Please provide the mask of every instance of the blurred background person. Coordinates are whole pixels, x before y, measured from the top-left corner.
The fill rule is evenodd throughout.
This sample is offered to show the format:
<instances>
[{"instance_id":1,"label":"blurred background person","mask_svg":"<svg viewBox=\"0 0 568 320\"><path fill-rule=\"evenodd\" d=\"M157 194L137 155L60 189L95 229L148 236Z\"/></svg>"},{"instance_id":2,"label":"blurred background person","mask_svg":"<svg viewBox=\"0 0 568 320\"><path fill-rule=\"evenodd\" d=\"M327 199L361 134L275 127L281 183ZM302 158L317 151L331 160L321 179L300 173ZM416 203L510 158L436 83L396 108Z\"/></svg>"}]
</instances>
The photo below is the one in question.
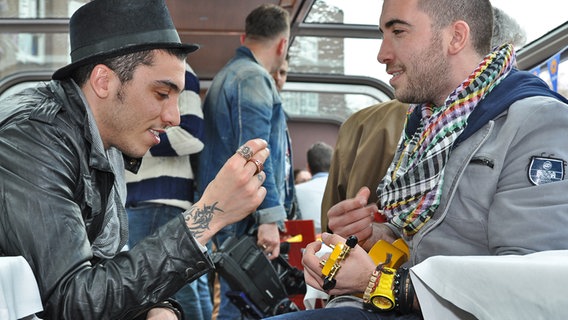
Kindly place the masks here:
<instances>
[{"instance_id":1,"label":"blurred background person","mask_svg":"<svg viewBox=\"0 0 568 320\"><path fill-rule=\"evenodd\" d=\"M294 172L295 180L294 180L296 185L302 183L309 181L311 178L312 180L312 175L309 170L305 169L295 169Z\"/></svg>"},{"instance_id":2,"label":"blurred background person","mask_svg":"<svg viewBox=\"0 0 568 320\"><path fill-rule=\"evenodd\" d=\"M307 157L308 169L312 176L310 180L296 186L297 197L299 209L302 213L302 219L307 220L313 220L316 234L321 233L321 204L328 177L333 150L331 146L323 142L316 142L307 150Z\"/></svg>"},{"instance_id":3,"label":"blurred background person","mask_svg":"<svg viewBox=\"0 0 568 320\"><path fill-rule=\"evenodd\" d=\"M289 58L288 55L277 70L271 73L272 76L275 81L275 82L278 92L281 92L287 80L287 78L289 67Z\"/></svg>"},{"instance_id":4,"label":"blurred background person","mask_svg":"<svg viewBox=\"0 0 568 320\"><path fill-rule=\"evenodd\" d=\"M287 198L287 178L291 177L292 164L286 119L280 97L271 74L279 68L287 55L290 32L290 20L288 12L280 6L269 4L262 4L247 15L245 23L245 34L241 36L241 44L234 56L215 76L205 98L203 106L205 124L204 129L204 147L199 157L198 189L200 193L204 191L208 183L213 180L225 161L250 137L261 138L268 142L270 156L264 164L266 179L263 184L267 191L267 195L254 214L237 223L227 226L212 239L218 249L228 237L240 237L247 234L255 234L258 246L272 259L277 258L280 252L280 239L279 228L283 228L287 215L285 202ZM230 290L229 284L220 276L221 300L217 320L241 319L241 312L230 302L225 293Z\"/></svg>"},{"instance_id":5,"label":"blurred background person","mask_svg":"<svg viewBox=\"0 0 568 320\"><path fill-rule=\"evenodd\" d=\"M504 43L510 43L517 47L521 46L525 44L527 38L525 30L510 16L502 10L496 7L493 7L493 14L494 20L493 29L493 33L491 41L491 46L496 47Z\"/></svg>"},{"instance_id":6,"label":"blurred background person","mask_svg":"<svg viewBox=\"0 0 568 320\"><path fill-rule=\"evenodd\" d=\"M297 183L296 178L297 178L296 169L293 169L292 162L293 157L292 148L292 143L288 128L286 130L286 137L288 141L287 160L285 173L287 173L285 190L286 194L284 203L287 214L287 219L291 220L299 218L301 215L298 208L294 185ZM281 93L284 86L287 80L288 70L288 64L289 56L287 55L285 60L282 63L278 69L271 73L275 83L278 92ZM287 113L285 112L286 121L288 121L289 117ZM294 174L290 174L293 170Z\"/></svg>"}]
</instances>

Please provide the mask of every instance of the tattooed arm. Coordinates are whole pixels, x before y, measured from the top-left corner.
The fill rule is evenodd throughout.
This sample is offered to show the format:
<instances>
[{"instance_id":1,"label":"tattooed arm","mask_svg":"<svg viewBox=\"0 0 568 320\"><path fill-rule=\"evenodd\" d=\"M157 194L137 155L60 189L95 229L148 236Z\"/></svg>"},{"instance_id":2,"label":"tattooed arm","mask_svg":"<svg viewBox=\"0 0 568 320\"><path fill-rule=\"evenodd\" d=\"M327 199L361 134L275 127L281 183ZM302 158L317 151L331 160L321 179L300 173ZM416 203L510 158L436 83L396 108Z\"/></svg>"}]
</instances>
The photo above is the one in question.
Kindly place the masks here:
<instances>
[{"instance_id":1,"label":"tattooed arm","mask_svg":"<svg viewBox=\"0 0 568 320\"><path fill-rule=\"evenodd\" d=\"M242 155L237 153L228 159L215 178L206 188L201 198L188 210L184 214L186 224L198 242L204 245L210 240L213 235L225 226L241 220L252 212L260 205L266 194L266 189L261 185L265 179L265 172L256 173L257 167L254 163L246 160ZM252 150L252 158L264 163L269 154L266 141L259 139L249 140L245 145Z\"/></svg>"}]
</instances>

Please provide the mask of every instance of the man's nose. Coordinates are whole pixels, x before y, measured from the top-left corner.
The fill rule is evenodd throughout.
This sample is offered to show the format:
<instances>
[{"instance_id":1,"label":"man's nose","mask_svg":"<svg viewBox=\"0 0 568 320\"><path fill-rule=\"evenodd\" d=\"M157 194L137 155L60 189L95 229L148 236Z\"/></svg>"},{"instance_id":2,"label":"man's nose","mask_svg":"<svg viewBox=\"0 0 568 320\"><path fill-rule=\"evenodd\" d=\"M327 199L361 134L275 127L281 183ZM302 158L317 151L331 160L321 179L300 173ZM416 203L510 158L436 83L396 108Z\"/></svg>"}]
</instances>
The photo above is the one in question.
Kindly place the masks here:
<instances>
[{"instance_id":1,"label":"man's nose","mask_svg":"<svg viewBox=\"0 0 568 320\"><path fill-rule=\"evenodd\" d=\"M389 40L383 39L377 55L377 59L379 63L383 64L387 64L391 59L392 61L392 56L391 47L388 41Z\"/></svg>"},{"instance_id":2,"label":"man's nose","mask_svg":"<svg viewBox=\"0 0 568 320\"><path fill-rule=\"evenodd\" d=\"M162 113L162 121L166 122L168 126L178 126L180 123L180 112L178 103L176 100L176 102L168 104Z\"/></svg>"}]
</instances>

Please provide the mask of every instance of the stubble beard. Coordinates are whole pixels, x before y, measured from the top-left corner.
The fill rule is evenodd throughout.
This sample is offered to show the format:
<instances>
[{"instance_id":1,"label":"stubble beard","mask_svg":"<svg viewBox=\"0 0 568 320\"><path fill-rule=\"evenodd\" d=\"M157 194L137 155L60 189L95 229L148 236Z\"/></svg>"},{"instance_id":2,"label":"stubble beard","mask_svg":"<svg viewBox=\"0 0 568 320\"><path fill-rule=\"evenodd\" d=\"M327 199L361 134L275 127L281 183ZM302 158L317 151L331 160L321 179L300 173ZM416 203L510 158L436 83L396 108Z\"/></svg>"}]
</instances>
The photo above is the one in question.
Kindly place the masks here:
<instances>
[{"instance_id":1,"label":"stubble beard","mask_svg":"<svg viewBox=\"0 0 568 320\"><path fill-rule=\"evenodd\" d=\"M395 90L395 95L398 100L405 103L419 104L426 103L434 103L447 86L447 78L449 74L449 65L446 58L442 53L442 42L440 37L434 36L429 46L425 49L413 55L410 59L412 62L405 72L407 81L406 87Z\"/></svg>"},{"instance_id":2,"label":"stubble beard","mask_svg":"<svg viewBox=\"0 0 568 320\"><path fill-rule=\"evenodd\" d=\"M129 108L127 94L123 85L119 89L114 97L113 108L109 113L110 118L108 122L112 127L115 135L118 136L113 146L125 154L131 157L136 158L142 157L149 149L143 151L139 150L137 141L123 141L123 137L128 137L128 135L132 130L130 119L127 116L127 111ZM125 119L126 116L128 119Z\"/></svg>"}]
</instances>

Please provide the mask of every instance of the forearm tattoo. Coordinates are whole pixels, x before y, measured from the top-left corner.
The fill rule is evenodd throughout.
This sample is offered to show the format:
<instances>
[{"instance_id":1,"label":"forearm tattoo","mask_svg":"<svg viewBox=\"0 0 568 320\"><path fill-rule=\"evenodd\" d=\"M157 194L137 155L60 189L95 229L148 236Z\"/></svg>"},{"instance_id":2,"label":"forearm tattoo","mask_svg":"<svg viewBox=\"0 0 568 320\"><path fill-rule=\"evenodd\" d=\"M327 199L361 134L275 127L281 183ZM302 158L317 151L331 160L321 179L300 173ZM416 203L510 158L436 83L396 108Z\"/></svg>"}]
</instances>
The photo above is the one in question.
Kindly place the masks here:
<instances>
[{"instance_id":1,"label":"forearm tattoo","mask_svg":"<svg viewBox=\"0 0 568 320\"><path fill-rule=\"evenodd\" d=\"M209 230L209 225L215 213L215 211L220 212L225 212L216 206L218 202L214 202L211 206L204 205L202 209L194 205L188 210L183 213L185 221L193 235L196 239L200 238L205 230Z\"/></svg>"}]
</instances>

